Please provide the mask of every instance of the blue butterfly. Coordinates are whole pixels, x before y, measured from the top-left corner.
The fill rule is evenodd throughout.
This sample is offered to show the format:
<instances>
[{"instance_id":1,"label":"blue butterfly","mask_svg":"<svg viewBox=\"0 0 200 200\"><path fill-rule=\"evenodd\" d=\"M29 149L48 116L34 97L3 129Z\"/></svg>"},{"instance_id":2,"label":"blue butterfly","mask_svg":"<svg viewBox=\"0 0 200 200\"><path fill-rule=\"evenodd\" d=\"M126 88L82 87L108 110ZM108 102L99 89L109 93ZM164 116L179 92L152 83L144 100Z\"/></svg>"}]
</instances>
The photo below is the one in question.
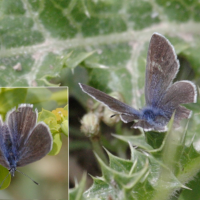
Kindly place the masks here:
<instances>
[{"instance_id":1,"label":"blue butterfly","mask_svg":"<svg viewBox=\"0 0 200 200\"><path fill-rule=\"evenodd\" d=\"M7 118L5 123L2 122L2 119L0 119L0 164L9 170L12 176L14 176L17 167L21 167L36 161L40 159L50 152L52 145L53 141L52 136L48 127L45 123L41 122L37 123L38 114L36 109L33 113L33 105L29 104L20 104L17 109L14 109L7 114Z\"/></svg>"},{"instance_id":2,"label":"blue butterfly","mask_svg":"<svg viewBox=\"0 0 200 200\"><path fill-rule=\"evenodd\" d=\"M196 101L197 94L196 90L196 86L190 81L180 81L172 83L179 69L179 62L176 55L173 47L170 43L165 37L158 33L154 33L151 38L148 51L146 68L145 89L145 97L146 103L145 107L140 110L137 110L122 102L92 87L79 83L81 90L105 105L113 111L119 114L122 121L126 123L136 121L131 128L141 128L145 131L154 131L163 132L167 131L167 124L175 110L174 125L176 127L178 127L181 119L188 118L191 116L191 111L180 105L182 104L193 103L197 102Z\"/></svg>"}]
</instances>

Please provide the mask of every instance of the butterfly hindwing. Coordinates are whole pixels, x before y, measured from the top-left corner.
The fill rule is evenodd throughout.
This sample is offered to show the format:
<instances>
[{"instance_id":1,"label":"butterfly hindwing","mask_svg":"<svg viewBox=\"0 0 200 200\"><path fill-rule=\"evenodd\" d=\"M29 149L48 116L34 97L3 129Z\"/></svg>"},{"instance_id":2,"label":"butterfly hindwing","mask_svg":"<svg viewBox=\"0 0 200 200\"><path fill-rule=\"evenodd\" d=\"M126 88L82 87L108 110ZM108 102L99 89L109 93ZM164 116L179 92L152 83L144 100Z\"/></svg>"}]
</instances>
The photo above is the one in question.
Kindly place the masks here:
<instances>
[{"instance_id":1,"label":"butterfly hindwing","mask_svg":"<svg viewBox=\"0 0 200 200\"><path fill-rule=\"evenodd\" d=\"M166 92L166 93L164 97L159 103L158 107L162 109L169 119L172 115L175 110L176 110L177 114L175 114L175 121L180 120L184 118L188 118L190 116L190 112L185 108L185 110L180 104L196 103L196 87L192 82L188 81L178 81L171 85Z\"/></svg>"},{"instance_id":2,"label":"butterfly hindwing","mask_svg":"<svg viewBox=\"0 0 200 200\"><path fill-rule=\"evenodd\" d=\"M157 126L150 124L146 121L142 120L139 120L139 121L133 124L131 128L136 128L134 129L138 128L142 128L145 132L152 131L156 129L156 131L160 132L164 132L168 129L167 128L166 126Z\"/></svg>"},{"instance_id":3,"label":"butterfly hindwing","mask_svg":"<svg viewBox=\"0 0 200 200\"><path fill-rule=\"evenodd\" d=\"M47 125L41 122L39 123L38 123L32 131L25 143L23 147L21 149L19 153L19 159L16 165L20 167L36 161L40 159L46 155L51 150L52 146L52 136Z\"/></svg>"},{"instance_id":4,"label":"butterfly hindwing","mask_svg":"<svg viewBox=\"0 0 200 200\"><path fill-rule=\"evenodd\" d=\"M176 109L174 120L174 125L175 127L179 127L180 125L180 121L183 119L187 119L191 117L192 111L184 107L179 105Z\"/></svg>"}]
</instances>

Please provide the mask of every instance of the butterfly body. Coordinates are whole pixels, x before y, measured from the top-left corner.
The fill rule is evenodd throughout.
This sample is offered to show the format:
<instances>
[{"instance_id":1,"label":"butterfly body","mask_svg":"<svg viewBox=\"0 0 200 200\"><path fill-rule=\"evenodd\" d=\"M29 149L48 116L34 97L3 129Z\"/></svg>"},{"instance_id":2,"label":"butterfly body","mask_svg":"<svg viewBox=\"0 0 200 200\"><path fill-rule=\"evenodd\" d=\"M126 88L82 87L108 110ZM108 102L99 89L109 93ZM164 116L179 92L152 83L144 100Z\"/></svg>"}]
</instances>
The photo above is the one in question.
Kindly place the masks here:
<instances>
[{"instance_id":1,"label":"butterfly body","mask_svg":"<svg viewBox=\"0 0 200 200\"><path fill-rule=\"evenodd\" d=\"M162 130L164 126L165 127L170 118L167 117L165 113L161 109L155 108L148 106L146 107L145 107L139 111L139 114L135 115L136 114L131 115L121 114L121 119L126 123L131 122L137 119L139 121L146 122L150 126L155 127L160 130L161 128ZM132 127L132 128L136 128L134 124ZM136 124L137 126L137 123Z\"/></svg>"},{"instance_id":2,"label":"butterfly body","mask_svg":"<svg viewBox=\"0 0 200 200\"><path fill-rule=\"evenodd\" d=\"M7 125L5 123L2 128L2 132L4 132L4 137L3 137L1 142L2 144L3 153L5 156L7 160L7 165L8 165L7 167L9 170L12 176L14 176L14 174L16 170L18 158L18 154L16 146L13 142L9 133L9 129Z\"/></svg>"},{"instance_id":3,"label":"butterfly body","mask_svg":"<svg viewBox=\"0 0 200 200\"><path fill-rule=\"evenodd\" d=\"M167 130L167 124L175 111L174 123L174 127L178 127L181 119L188 118L191 116L191 111L180 104L195 103L196 101L196 86L190 81L185 80L172 83L178 72L179 68L179 62L176 55L173 47L169 41L165 37L158 33L153 33L149 46L147 57L146 71L145 84L145 94L146 106L140 110L137 110L122 102L96 89L86 85L79 83L82 90L96 100L102 103L115 112L119 114L122 121L126 123L137 120L137 122L133 124L132 128L141 128L145 131L149 131L154 130L154 131L163 132Z\"/></svg>"},{"instance_id":4,"label":"butterfly body","mask_svg":"<svg viewBox=\"0 0 200 200\"><path fill-rule=\"evenodd\" d=\"M157 117L161 116L165 117L163 112L160 110L156 108L146 107L141 110L142 115L141 113L141 119L144 120L145 120L151 124L154 124Z\"/></svg>"}]
</instances>

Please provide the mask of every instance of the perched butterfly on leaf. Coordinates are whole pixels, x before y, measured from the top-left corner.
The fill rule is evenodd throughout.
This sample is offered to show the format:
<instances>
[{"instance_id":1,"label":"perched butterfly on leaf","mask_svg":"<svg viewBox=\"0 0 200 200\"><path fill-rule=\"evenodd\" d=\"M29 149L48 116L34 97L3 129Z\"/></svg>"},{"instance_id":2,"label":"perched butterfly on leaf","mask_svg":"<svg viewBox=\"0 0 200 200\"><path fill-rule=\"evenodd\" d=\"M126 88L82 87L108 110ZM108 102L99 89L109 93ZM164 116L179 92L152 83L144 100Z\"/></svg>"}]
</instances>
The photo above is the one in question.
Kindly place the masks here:
<instances>
[{"instance_id":1,"label":"perched butterfly on leaf","mask_svg":"<svg viewBox=\"0 0 200 200\"><path fill-rule=\"evenodd\" d=\"M137 110L122 102L92 87L79 83L82 91L86 93L96 100L104 104L108 107L113 111L119 114L122 121L126 123L137 120L131 128L141 128L145 131L154 131L163 132L167 131L167 124L172 116L172 115L175 110L174 122L174 126L178 127L181 119L188 118L191 116L191 111L181 105L181 104L194 103L196 102L196 86L190 81L183 80L172 83L179 69L179 62L176 55L173 47L170 43L165 37L158 33L154 33L150 41L147 57L146 71L145 86L145 97L146 103L145 107L140 110Z\"/></svg>"}]
</instances>

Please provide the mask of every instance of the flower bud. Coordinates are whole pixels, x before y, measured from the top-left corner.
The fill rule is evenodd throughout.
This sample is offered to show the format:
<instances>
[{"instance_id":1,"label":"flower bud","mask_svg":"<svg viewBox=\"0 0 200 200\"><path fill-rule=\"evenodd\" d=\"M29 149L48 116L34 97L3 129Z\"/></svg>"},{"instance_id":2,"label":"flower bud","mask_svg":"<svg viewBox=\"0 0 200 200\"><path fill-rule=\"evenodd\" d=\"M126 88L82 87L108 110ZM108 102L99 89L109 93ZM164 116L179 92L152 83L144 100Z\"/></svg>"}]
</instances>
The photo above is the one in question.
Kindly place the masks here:
<instances>
[{"instance_id":1,"label":"flower bud","mask_svg":"<svg viewBox=\"0 0 200 200\"><path fill-rule=\"evenodd\" d=\"M90 137L95 136L99 134L99 117L97 116L98 115L92 112L90 112L83 116L83 118L81 120L81 131L88 137Z\"/></svg>"}]
</instances>

